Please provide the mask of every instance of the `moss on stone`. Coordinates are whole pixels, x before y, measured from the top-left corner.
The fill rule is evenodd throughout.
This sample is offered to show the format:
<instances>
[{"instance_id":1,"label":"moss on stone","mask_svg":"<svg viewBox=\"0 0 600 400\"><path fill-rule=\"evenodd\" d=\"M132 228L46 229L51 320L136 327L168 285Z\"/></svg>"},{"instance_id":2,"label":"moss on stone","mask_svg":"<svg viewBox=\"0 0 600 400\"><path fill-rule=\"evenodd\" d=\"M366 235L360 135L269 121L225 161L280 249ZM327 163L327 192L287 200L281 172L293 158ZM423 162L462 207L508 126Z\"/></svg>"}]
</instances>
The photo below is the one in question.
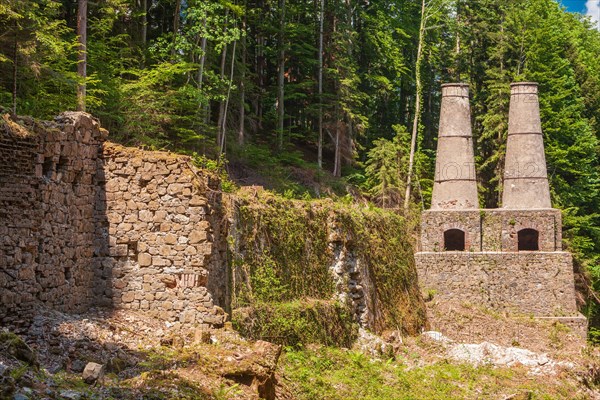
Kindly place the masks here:
<instances>
[{"instance_id":1,"label":"moss on stone","mask_svg":"<svg viewBox=\"0 0 600 400\"><path fill-rule=\"evenodd\" d=\"M234 226L230 241L231 253L236 257L232 262L232 309L251 307L264 313L273 305L311 300L329 301L350 290L344 286L349 282L340 282L333 271L334 264L340 257L340 249L357 259L357 269L349 274L360 274L368 304L374 305L369 328L379 332L389 328L400 329L409 334L417 333L426 323L424 303L419 290L410 236L404 220L400 215L378 209L336 203L330 200L302 201L284 199L262 190L248 189L240 192L235 202ZM351 320L356 311L349 300L343 304ZM246 334L259 338L261 333L245 328Z\"/></svg>"},{"instance_id":2,"label":"moss on stone","mask_svg":"<svg viewBox=\"0 0 600 400\"><path fill-rule=\"evenodd\" d=\"M0 351L8 353L16 359L24 362L32 366L37 366L38 364L37 357L31 348L17 335L13 333L4 331L0 331Z\"/></svg>"},{"instance_id":3,"label":"moss on stone","mask_svg":"<svg viewBox=\"0 0 600 400\"><path fill-rule=\"evenodd\" d=\"M344 347L350 347L358 335L358 325L352 321L352 317L346 307L335 301L306 299L288 302L276 303L259 303L251 307L238 308L234 310L232 318L235 329L247 337L254 339L264 339L272 342L291 346L312 343Z\"/></svg>"}]
</instances>

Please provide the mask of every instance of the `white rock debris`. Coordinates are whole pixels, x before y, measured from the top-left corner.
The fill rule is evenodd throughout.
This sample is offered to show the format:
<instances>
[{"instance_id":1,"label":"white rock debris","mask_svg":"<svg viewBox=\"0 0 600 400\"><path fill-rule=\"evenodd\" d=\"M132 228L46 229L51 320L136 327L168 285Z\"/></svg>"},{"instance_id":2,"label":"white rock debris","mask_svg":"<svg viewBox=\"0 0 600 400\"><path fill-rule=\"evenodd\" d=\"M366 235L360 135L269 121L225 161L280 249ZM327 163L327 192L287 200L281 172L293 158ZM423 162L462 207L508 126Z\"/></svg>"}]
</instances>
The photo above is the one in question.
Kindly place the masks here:
<instances>
[{"instance_id":1,"label":"white rock debris","mask_svg":"<svg viewBox=\"0 0 600 400\"><path fill-rule=\"evenodd\" d=\"M421 335L441 344L446 348L446 355L450 358L456 361L469 363L476 366L489 365L496 367L504 367L523 366L529 369L529 375L554 375L561 369L571 369L576 366L572 363L553 360L544 353L536 353L526 349L514 347L506 347L487 342L483 342L478 344L466 343L456 343L439 332L433 331L427 331Z\"/></svg>"}]
</instances>

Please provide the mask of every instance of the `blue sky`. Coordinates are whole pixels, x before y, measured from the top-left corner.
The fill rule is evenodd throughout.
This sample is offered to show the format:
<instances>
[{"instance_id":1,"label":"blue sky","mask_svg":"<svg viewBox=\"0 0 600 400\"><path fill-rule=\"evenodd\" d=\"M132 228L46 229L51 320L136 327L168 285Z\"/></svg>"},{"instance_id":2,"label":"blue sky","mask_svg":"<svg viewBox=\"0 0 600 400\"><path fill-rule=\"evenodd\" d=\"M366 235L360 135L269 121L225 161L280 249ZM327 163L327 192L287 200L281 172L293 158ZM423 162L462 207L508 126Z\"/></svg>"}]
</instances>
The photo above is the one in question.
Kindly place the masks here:
<instances>
[{"instance_id":1,"label":"blue sky","mask_svg":"<svg viewBox=\"0 0 600 400\"><path fill-rule=\"evenodd\" d=\"M584 13L587 11L586 4L586 0L560 0L560 4L561 3L569 10L567 11Z\"/></svg>"},{"instance_id":2,"label":"blue sky","mask_svg":"<svg viewBox=\"0 0 600 400\"><path fill-rule=\"evenodd\" d=\"M575 12L580 12L586 14L590 16L592 20L598 22L600 15L600 0L557 0L566 7L568 11ZM600 23L599 28L600 30Z\"/></svg>"}]
</instances>

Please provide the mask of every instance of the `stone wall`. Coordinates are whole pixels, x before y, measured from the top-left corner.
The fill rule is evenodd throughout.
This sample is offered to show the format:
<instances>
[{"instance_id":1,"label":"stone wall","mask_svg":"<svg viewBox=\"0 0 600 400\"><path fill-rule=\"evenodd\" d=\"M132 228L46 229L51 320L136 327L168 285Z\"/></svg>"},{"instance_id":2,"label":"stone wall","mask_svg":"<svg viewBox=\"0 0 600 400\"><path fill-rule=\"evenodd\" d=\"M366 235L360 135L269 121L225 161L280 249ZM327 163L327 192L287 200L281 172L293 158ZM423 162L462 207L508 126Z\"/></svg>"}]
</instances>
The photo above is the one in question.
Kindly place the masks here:
<instances>
[{"instance_id":1,"label":"stone wall","mask_svg":"<svg viewBox=\"0 0 600 400\"><path fill-rule=\"evenodd\" d=\"M430 210L422 213L421 252L416 253L415 258L421 288L427 292L434 291L436 300L467 302L498 310L529 314L540 317L564 318L559 320L578 329L586 323L585 318L578 314L576 307L572 258L569 252L562 252L561 212L555 209L484 209L480 210ZM444 251L444 232L449 229L459 229L465 232L465 251ZM519 251L518 232L523 229L535 229L538 233L538 251Z\"/></svg>"},{"instance_id":2,"label":"stone wall","mask_svg":"<svg viewBox=\"0 0 600 400\"><path fill-rule=\"evenodd\" d=\"M518 250L518 231L528 228L537 230L539 234L539 251L562 251L562 234L561 215L560 210L554 209L526 210L494 209L483 209L481 210L445 210L441 211L433 210L424 211L422 215L420 247L422 251L429 252L443 251L444 245L444 232L449 229L459 229L465 232L465 251L498 251L513 252Z\"/></svg>"},{"instance_id":3,"label":"stone wall","mask_svg":"<svg viewBox=\"0 0 600 400\"><path fill-rule=\"evenodd\" d=\"M175 323L206 323L214 325L223 324L225 317L222 308L216 306L215 301L224 306L225 301L226 273L225 263L226 233L221 232L221 219L219 181L207 174L198 175L188 157L177 156L164 152L146 152L108 143L104 145L103 162L105 209L106 223L97 225L100 237L108 237L107 246L99 248L94 268L110 281L106 285L105 293L115 307L141 310L154 317Z\"/></svg>"},{"instance_id":4,"label":"stone wall","mask_svg":"<svg viewBox=\"0 0 600 400\"><path fill-rule=\"evenodd\" d=\"M485 210L482 214L482 251L498 251L513 252L518 250L518 239L517 235L518 231L528 228L533 229L539 232L539 251L562 251L562 224L561 213L559 209L525 210L493 209L491 210Z\"/></svg>"},{"instance_id":5,"label":"stone wall","mask_svg":"<svg viewBox=\"0 0 600 400\"><path fill-rule=\"evenodd\" d=\"M89 266L95 247L93 216L95 203L99 192L96 180L101 142L105 133L94 120L75 113L64 113L53 123L41 123L30 120L20 121L26 128L14 122L6 114L0 124L0 317L3 322L25 319L37 302L64 311L76 312L85 310L93 301L94 272Z\"/></svg>"},{"instance_id":6,"label":"stone wall","mask_svg":"<svg viewBox=\"0 0 600 400\"><path fill-rule=\"evenodd\" d=\"M420 284L426 290L434 290L436 300L457 300L495 309L542 316L577 316L571 254L566 252L534 252L500 253L496 252L447 252L443 253L431 252L423 252L415 254Z\"/></svg>"},{"instance_id":7,"label":"stone wall","mask_svg":"<svg viewBox=\"0 0 600 400\"><path fill-rule=\"evenodd\" d=\"M161 152L150 152L127 148L104 142L107 134L92 117L84 113L63 113L54 122L14 121L6 114L0 128L0 322L26 320L35 306L42 305L68 312L82 312L94 304L139 310L172 323L221 325L226 317L220 305L226 304L225 234L220 231L222 224L221 202L218 179L196 170L188 158Z\"/></svg>"},{"instance_id":8,"label":"stone wall","mask_svg":"<svg viewBox=\"0 0 600 400\"><path fill-rule=\"evenodd\" d=\"M458 229L465 232L465 251L480 251L481 247L481 214L479 210L451 210L437 211L429 210L422 213L421 226L421 238L420 247L422 251L430 251L435 252L444 250L444 231L451 229Z\"/></svg>"}]
</instances>

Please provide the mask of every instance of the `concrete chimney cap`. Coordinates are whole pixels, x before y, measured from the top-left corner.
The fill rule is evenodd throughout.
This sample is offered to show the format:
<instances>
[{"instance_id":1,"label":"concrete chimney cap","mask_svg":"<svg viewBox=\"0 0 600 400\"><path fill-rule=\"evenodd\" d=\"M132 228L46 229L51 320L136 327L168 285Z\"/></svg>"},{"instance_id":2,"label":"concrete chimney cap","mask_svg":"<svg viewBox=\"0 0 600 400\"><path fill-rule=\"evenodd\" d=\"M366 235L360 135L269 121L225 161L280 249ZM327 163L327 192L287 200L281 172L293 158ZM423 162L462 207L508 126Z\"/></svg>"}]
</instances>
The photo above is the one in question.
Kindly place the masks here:
<instances>
[{"instance_id":1,"label":"concrete chimney cap","mask_svg":"<svg viewBox=\"0 0 600 400\"><path fill-rule=\"evenodd\" d=\"M519 94L528 95L538 95L538 82L517 82L515 83L511 83L510 87L511 89L511 95L521 95Z\"/></svg>"},{"instance_id":2,"label":"concrete chimney cap","mask_svg":"<svg viewBox=\"0 0 600 400\"><path fill-rule=\"evenodd\" d=\"M465 83L446 83L441 85L442 98L469 98L469 85Z\"/></svg>"},{"instance_id":3,"label":"concrete chimney cap","mask_svg":"<svg viewBox=\"0 0 600 400\"><path fill-rule=\"evenodd\" d=\"M449 87L467 87L470 85L467 83L445 83L441 85L442 88Z\"/></svg>"},{"instance_id":4,"label":"concrete chimney cap","mask_svg":"<svg viewBox=\"0 0 600 400\"><path fill-rule=\"evenodd\" d=\"M538 83L536 82L514 82L510 84L511 87L520 86L538 86Z\"/></svg>"}]
</instances>

